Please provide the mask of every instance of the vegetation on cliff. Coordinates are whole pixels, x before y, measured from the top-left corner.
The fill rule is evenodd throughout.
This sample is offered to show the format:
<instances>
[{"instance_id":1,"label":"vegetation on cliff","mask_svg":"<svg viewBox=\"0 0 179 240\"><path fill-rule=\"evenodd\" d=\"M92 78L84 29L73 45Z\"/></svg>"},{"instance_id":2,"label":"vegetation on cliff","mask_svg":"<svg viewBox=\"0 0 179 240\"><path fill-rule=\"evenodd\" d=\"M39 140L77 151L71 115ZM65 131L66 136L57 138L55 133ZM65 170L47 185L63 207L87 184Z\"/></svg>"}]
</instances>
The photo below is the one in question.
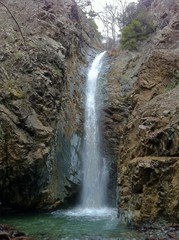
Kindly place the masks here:
<instances>
[{"instance_id":1,"label":"vegetation on cliff","mask_svg":"<svg viewBox=\"0 0 179 240\"><path fill-rule=\"evenodd\" d=\"M152 19L152 18L148 12L147 8L142 2L137 5L129 4L125 12L121 18L122 23L123 21L124 27L122 28L120 42L122 48L124 49L133 50L137 50L137 48L141 41L143 41L147 39L151 33L153 33L155 29Z\"/></svg>"},{"instance_id":2,"label":"vegetation on cliff","mask_svg":"<svg viewBox=\"0 0 179 240\"><path fill-rule=\"evenodd\" d=\"M90 19L97 19L101 21L104 29L105 29L103 33L103 37L106 43L108 49L112 48L116 48L117 44L122 49L136 50L142 41L146 40L150 35L150 34L154 32L156 27L152 18L152 16L148 10L154 0L141 0L137 2L129 2L125 0L116 0L111 3L102 4L104 9L100 12L95 12L93 9L93 1L79 0L77 2Z\"/></svg>"}]
</instances>

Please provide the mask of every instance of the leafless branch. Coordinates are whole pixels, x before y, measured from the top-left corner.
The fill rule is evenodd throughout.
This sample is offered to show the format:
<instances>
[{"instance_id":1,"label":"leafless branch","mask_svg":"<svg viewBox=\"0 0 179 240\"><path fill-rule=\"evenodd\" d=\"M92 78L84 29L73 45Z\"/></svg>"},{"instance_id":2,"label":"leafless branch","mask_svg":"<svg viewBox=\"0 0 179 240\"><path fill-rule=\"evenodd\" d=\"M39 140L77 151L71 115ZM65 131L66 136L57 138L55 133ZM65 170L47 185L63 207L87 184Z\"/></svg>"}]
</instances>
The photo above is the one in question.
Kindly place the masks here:
<instances>
[{"instance_id":1,"label":"leafless branch","mask_svg":"<svg viewBox=\"0 0 179 240\"><path fill-rule=\"evenodd\" d=\"M16 19L10 10L5 4L0 1L0 3L8 12L16 24L18 28L24 43L25 47L26 50L29 58L30 63L30 65L32 61L31 60L30 54L27 46L27 43L23 34L20 26Z\"/></svg>"}]
</instances>

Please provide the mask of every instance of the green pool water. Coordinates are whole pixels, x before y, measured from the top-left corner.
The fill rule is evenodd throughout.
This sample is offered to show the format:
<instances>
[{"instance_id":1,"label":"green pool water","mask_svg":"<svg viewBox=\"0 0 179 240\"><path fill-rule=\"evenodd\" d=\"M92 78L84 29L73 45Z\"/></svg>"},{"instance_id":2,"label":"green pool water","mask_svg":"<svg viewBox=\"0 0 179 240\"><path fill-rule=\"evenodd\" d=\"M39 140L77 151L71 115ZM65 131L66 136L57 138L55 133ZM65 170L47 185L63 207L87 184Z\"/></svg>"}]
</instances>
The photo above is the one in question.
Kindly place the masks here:
<instances>
[{"instance_id":1,"label":"green pool water","mask_svg":"<svg viewBox=\"0 0 179 240\"><path fill-rule=\"evenodd\" d=\"M46 240L71 239L81 239L79 240L86 239L96 240L101 239L107 239L114 240L112 239L127 240L136 240L141 239L139 233L129 228L125 225L120 223L116 216L116 209L104 209L97 211L91 210L75 209L72 210L60 210L50 213L36 213L16 214L14 215L1 217L0 223L5 224L12 226L18 230L22 231L31 236L35 236L35 239Z\"/></svg>"}]
</instances>

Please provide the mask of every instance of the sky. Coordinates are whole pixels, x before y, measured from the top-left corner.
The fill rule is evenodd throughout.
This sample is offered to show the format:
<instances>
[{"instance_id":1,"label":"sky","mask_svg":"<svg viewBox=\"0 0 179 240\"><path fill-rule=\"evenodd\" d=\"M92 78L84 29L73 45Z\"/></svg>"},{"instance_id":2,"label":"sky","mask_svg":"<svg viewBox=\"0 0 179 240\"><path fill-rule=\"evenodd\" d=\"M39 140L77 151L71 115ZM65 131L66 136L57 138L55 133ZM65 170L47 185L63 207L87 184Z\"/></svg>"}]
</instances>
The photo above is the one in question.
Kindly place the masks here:
<instances>
[{"instance_id":1,"label":"sky","mask_svg":"<svg viewBox=\"0 0 179 240\"><path fill-rule=\"evenodd\" d=\"M106 4L110 4L108 3L114 4L115 2L115 0L92 0L92 3L94 11L99 12L101 12ZM104 30L103 24L100 20L96 19L95 21L98 26L98 30L103 34L103 30ZM122 0L127 2L127 4L131 2L136 2L139 0Z\"/></svg>"}]
</instances>

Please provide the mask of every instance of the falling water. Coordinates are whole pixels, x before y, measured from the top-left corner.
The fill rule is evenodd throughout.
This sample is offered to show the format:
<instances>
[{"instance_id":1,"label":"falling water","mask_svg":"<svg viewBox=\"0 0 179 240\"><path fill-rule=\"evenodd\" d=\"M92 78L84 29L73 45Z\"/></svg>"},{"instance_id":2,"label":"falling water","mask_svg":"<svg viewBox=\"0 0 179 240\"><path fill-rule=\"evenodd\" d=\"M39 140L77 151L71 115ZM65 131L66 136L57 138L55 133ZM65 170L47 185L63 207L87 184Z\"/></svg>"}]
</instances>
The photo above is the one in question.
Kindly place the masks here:
<instances>
[{"instance_id":1,"label":"falling water","mask_svg":"<svg viewBox=\"0 0 179 240\"><path fill-rule=\"evenodd\" d=\"M37 239L106 239L123 240L144 239L143 236L139 236L139 233L127 228L125 225L119 224L119 220L117 218L117 212L115 208L106 207L105 196L107 181L107 174L105 162L100 153L99 143L100 141L100 133L98 123L99 104L96 97L99 95L99 91L97 81L102 65L102 59L105 53L105 52L98 55L93 62L88 74L86 90L85 124L85 140L83 164L84 178L83 183L82 200L81 205L75 208L63 209L55 211L50 214L46 213L26 213L17 215L13 214L12 216L5 216L1 219L3 224L9 224L17 228L19 228L33 236Z\"/></svg>"},{"instance_id":2,"label":"falling water","mask_svg":"<svg viewBox=\"0 0 179 240\"><path fill-rule=\"evenodd\" d=\"M100 135L98 123L98 113L99 109L97 109L97 93L98 95L97 86L97 82L102 65L102 59L105 53L105 52L98 54L92 63L91 67L89 70L87 78L86 94L85 117L85 139L84 144L83 167L83 172L84 176L83 178L82 201L82 207L90 209L97 209L101 208L105 206L105 198L107 178L106 164L100 153L99 145L100 139Z\"/></svg>"}]
</instances>

